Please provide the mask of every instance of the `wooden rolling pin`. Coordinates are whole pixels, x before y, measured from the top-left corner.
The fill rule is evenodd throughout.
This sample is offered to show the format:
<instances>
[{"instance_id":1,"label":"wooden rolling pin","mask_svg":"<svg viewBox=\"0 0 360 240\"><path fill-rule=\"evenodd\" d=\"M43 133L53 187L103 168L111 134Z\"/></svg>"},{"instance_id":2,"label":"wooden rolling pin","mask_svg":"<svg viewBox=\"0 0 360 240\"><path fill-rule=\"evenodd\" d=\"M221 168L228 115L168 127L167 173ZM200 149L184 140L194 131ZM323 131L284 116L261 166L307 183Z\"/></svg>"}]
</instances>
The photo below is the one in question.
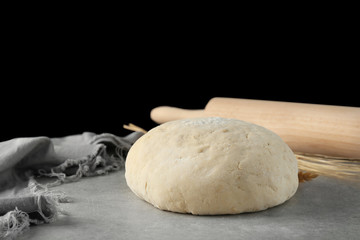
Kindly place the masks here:
<instances>
[{"instance_id":1,"label":"wooden rolling pin","mask_svg":"<svg viewBox=\"0 0 360 240\"><path fill-rule=\"evenodd\" d=\"M176 119L213 116L238 119L250 122L267 128L278 134L289 146L295 152L300 152L314 154L321 154L329 156L335 156L347 158L360 158L360 108L354 107L324 105L271 101L228 98L216 97L211 99L206 106L204 110L189 110L165 106L155 108L151 112L151 119L159 124Z\"/></svg>"}]
</instances>

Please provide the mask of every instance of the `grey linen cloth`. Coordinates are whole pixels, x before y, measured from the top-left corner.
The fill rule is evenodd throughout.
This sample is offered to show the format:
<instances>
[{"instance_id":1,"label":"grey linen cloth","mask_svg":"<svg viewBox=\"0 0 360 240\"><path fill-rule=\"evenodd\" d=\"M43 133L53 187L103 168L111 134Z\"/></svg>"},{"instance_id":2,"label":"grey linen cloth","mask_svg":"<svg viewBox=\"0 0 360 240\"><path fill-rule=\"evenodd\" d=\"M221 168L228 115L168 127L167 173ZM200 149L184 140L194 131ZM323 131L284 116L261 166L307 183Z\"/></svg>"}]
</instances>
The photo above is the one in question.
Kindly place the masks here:
<instances>
[{"instance_id":1,"label":"grey linen cloth","mask_svg":"<svg viewBox=\"0 0 360 240\"><path fill-rule=\"evenodd\" d=\"M28 228L30 224L38 224L54 221L59 212L58 203L69 201L64 193L49 190L52 186L64 183L78 180L84 176L92 176L105 174L111 171L115 171L121 169L124 165L126 155L131 146L143 133L139 132L134 132L124 137L120 137L107 133L97 135L96 133L86 132L82 134L69 136L61 138L35 137L11 139L0 143L0 239L13 239L24 230ZM48 185L41 184L36 180L40 177L55 177Z\"/></svg>"}]
</instances>

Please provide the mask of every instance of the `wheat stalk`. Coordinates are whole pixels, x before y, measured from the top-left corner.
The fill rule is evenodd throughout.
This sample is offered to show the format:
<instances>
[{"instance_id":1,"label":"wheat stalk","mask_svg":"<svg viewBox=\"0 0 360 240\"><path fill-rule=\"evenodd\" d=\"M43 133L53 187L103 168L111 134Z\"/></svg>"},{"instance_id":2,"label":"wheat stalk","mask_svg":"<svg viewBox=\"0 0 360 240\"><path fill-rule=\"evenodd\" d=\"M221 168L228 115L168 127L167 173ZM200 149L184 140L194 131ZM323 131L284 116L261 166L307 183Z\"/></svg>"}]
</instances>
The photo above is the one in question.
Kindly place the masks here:
<instances>
[{"instance_id":1,"label":"wheat stalk","mask_svg":"<svg viewBox=\"0 0 360 240\"><path fill-rule=\"evenodd\" d=\"M146 133L147 131L142 128L135 125L131 123L127 124L129 125L124 124L123 127L123 128L128 130L141 132Z\"/></svg>"},{"instance_id":2,"label":"wheat stalk","mask_svg":"<svg viewBox=\"0 0 360 240\"><path fill-rule=\"evenodd\" d=\"M319 175L311 172L304 172L300 170L298 173L298 178L300 183L302 182L309 181L317 177Z\"/></svg>"},{"instance_id":3,"label":"wheat stalk","mask_svg":"<svg viewBox=\"0 0 360 240\"><path fill-rule=\"evenodd\" d=\"M328 156L317 154L295 153L295 155L298 161L298 165L299 169L308 172L314 173L320 175L335 177L345 179L360 181L360 159L356 158L345 158Z\"/></svg>"}]
</instances>

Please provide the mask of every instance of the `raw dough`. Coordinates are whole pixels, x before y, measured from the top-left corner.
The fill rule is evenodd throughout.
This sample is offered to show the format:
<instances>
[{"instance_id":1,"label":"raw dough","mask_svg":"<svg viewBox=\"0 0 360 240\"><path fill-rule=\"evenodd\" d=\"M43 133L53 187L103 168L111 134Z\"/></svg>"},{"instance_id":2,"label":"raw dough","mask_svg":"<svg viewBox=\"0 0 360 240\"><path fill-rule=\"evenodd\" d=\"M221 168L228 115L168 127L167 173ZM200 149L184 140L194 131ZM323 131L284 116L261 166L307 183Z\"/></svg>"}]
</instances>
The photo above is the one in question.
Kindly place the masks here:
<instances>
[{"instance_id":1,"label":"raw dough","mask_svg":"<svg viewBox=\"0 0 360 240\"><path fill-rule=\"evenodd\" d=\"M137 196L160 209L176 212L204 215L229 214L258 211L281 204L295 194L298 186L298 172L297 161L293 153L278 135L260 126L239 120L214 117L206 118L185 119L168 122L154 128L139 139L131 148L126 159L126 171L125 175L128 186Z\"/></svg>"}]
</instances>

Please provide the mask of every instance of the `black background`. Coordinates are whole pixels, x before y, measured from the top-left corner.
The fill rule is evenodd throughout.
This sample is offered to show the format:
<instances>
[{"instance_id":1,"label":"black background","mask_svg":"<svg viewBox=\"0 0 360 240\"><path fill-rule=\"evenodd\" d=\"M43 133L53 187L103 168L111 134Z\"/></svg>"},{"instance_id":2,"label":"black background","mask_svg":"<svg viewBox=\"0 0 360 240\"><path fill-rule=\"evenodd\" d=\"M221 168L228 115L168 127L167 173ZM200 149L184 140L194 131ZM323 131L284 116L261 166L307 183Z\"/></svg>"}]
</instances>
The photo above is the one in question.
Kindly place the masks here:
<instances>
[{"instance_id":1,"label":"black background","mask_svg":"<svg viewBox=\"0 0 360 240\"><path fill-rule=\"evenodd\" d=\"M176 77L170 73L162 78L151 72L136 79L123 76L120 71L112 81L102 76L102 71L95 76L85 75L90 78L82 81L53 79L50 74L43 82L34 82L30 80L25 84L15 83L10 87L2 88L11 93L2 99L4 106L2 110L1 139L5 140L16 137L41 136L57 137L89 131L100 133L107 132L123 136L129 132L123 129L123 124L133 123L148 130L156 125L150 118L150 110L158 106L165 105L191 109L202 109L212 97L231 97L285 101L352 106L360 107L356 93L356 81L320 80L315 80L306 81L301 78L294 78L290 75L279 78L265 75L253 77L247 72L239 72L237 76L232 77L222 71L215 74L203 74L203 77L192 77L192 71ZM277 73L269 73L270 76ZM180 69L174 71L184 71ZM43 85L47 85L44 89Z\"/></svg>"},{"instance_id":2,"label":"black background","mask_svg":"<svg viewBox=\"0 0 360 240\"><path fill-rule=\"evenodd\" d=\"M310 103L352 106L359 107L358 66L354 57L358 58L353 31L347 31L340 27L336 29L333 25L310 28L303 28L300 23L295 26L281 26L275 27L262 22L255 27L233 26L211 24L191 25L179 22L166 25L149 24L145 21L134 27L120 25L115 28L100 26L85 26L61 29L58 25L45 29L25 26L14 35L8 35L2 57L0 136L1 141L17 137L44 136L57 137L89 131L97 133L109 132L118 135L124 135L130 132L122 128L123 124L133 123L148 130L156 125L150 118L150 110L158 106L166 105L192 109L202 109L212 97L230 97Z\"/></svg>"}]
</instances>

